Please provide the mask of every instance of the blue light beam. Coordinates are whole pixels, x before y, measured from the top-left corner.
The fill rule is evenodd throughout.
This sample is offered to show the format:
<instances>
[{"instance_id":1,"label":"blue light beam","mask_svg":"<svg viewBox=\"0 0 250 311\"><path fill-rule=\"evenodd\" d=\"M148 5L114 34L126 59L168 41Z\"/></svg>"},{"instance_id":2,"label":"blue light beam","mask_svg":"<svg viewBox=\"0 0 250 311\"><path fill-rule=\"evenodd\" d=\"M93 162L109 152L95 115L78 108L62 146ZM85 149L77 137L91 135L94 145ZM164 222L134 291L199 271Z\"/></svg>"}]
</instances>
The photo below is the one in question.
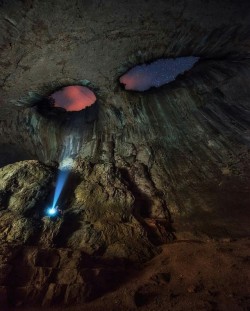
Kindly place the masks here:
<instances>
[{"instance_id":1,"label":"blue light beam","mask_svg":"<svg viewBox=\"0 0 250 311\"><path fill-rule=\"evenodd\" d=\"M69 175L70 171L71 170L65 170L65 169L60 171L57 179L55 191L53 202L51 209L56 209L56 205L60 196L67 179Z\"/></svg>"}]
</instances>

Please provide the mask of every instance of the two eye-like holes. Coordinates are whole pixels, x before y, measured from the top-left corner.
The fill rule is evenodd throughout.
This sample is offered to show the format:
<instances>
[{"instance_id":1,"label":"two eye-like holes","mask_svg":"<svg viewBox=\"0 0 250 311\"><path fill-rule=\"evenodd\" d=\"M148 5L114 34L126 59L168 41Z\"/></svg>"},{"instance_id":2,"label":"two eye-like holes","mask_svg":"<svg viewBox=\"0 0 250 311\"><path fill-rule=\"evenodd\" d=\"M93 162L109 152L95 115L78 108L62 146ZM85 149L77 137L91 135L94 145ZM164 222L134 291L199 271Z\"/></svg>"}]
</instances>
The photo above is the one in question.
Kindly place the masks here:
<instances>
[{"instance_id":1,"label":"two eye-like holes","mask_svg":"<svg viewBox=\"0 0 250 311\"><path fill-rule=\"evenodd\" d=\"M173 59L160 59L148 64L144 64L136 66L131 69L119 78L119 82L124 86L125 90L138 91L146 91L153 87L159 87L175 80L177 76L192 68L193 66L199 59L198 57L191 56L187 57L181 57ZM84 86L73 85L65 87L58 91L57 91L50 95L50 99L52 99L54 107L59 107L63 108L67 111L79 111L84 109L89 106L93 105L96 101L96 97L93 91Z\"/></svg>"}]
</instances>

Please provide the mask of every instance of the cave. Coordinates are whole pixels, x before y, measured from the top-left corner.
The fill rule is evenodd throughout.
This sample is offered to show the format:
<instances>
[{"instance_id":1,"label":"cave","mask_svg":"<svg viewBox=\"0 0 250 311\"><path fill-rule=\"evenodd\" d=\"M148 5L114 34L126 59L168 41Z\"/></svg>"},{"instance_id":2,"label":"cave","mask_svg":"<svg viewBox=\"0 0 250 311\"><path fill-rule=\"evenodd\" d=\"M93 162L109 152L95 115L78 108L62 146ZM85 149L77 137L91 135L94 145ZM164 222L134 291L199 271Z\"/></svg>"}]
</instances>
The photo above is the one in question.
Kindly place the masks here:
<instances>
[{"instance_id":1,"label":"cave","mask_svg":"<svg viewBox=\"0 0 250 311\"><path fill-rule=\"evenodd\" d=\"M31 0L1 0L0 5L1 26L0 123L0 310L66 310L70 311L153 310L248 310L249 304L250 164L249 150L250 140L250 68L249 47L250 25L250 1L218 0L163 1L143 0L126 1L102 0L87 1ZM125 78L139 68L148 68L155 63L160 64L149 84L138 87L129 85ZM168 65L192 57L192 65L172 72L170 79L161 60L167 61ZM153 71L147 71L146 79Z\"/></svg>"}]
</instances>

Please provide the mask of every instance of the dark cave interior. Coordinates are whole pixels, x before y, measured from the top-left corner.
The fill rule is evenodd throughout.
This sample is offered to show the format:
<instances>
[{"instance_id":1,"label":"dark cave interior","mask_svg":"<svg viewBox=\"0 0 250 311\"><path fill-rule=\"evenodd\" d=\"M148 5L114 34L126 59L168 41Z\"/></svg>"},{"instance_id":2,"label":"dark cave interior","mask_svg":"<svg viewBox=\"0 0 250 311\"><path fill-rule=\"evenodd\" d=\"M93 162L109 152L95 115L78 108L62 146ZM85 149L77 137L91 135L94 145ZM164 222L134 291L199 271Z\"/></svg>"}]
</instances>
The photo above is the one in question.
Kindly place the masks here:
<instances>
[{"instance_id":1,"label":"dark cave interior","mask_svg":"<svg viewBox=\"0 0 250 311\"><path fill-rule=\"evenodd\" d=\"M113 0L99 1L20 0L4 1L0 3L1 36L0 117L0 310L63 310L74 311L149 310L154 311L177 310L245 310L249 309L250 183L250 84L250 1L217 0L166 1L122 0L117 3ZM56 209L48 214L48 208Z\"/></svg>"}]
</instances>

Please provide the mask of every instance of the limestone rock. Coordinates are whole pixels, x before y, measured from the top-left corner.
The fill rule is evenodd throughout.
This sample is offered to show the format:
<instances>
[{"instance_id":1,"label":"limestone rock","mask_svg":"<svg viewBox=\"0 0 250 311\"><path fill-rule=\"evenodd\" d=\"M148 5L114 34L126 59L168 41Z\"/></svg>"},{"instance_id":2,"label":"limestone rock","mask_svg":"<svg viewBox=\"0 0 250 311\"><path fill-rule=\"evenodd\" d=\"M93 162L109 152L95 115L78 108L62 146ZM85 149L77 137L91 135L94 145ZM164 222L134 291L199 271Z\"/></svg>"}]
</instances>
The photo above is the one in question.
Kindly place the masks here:
<instances>
[{"instance_id":1,"label":"limestone rock","mask_svg":"<svg viewBox=\"0 0 250 311\"><path fill-rule=\"evenodd\" d=\"M42 164L35 161L23 161L15 164L6 166L0 169L0 182L1 204L1 210L7 209L12 212L16 214L27 215L35 214L37 212L34 209L45 200L47 195L48 195L50 183L52 182L53 174L49 168Z\"/></svg>"},{"instance_id":2,"label":"limestone rock","mask_svg":"<svg viewBox=\"0 0 250 311\"><path fill-rule=\"evenodd\" d=\"M36 236L38 233L40 224L39 219L44 212L44 204L51 189L54 173L52 169L36 161L24 161L9 165L0 169L0 198L1 203L0 220L0 240L12 243L24 243L31 242Z\"/></svg>"}]
</instances>

